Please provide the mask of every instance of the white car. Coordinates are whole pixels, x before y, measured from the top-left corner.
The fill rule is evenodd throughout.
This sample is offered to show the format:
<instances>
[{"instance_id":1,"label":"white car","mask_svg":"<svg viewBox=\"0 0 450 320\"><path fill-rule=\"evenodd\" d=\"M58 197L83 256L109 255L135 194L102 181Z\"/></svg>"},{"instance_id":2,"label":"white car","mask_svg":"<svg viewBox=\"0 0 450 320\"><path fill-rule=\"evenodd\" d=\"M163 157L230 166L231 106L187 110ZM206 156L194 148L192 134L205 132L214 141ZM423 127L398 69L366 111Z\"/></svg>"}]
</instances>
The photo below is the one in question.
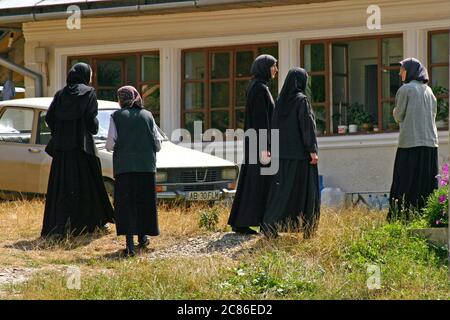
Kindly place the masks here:
<instances>
[{"instance_id":1,"label":"white car","mask_svg":"<svg viewBox=\"0 0 450 320\"><path fill-rule=\"evenodd\" d=\"M45 153L45 147L50 138L50 131L45 122L45 114L53 98L27 98L0 102L0 191L4 194L12 193L35 194L46 194L51 161L51 157ZM201 152L179 146L169 141L166 135L158 128L165 141L163 141L161 151L157 153L157 169L156 178L158 199L176 199L214 201L233 196L235 192L236 181L238 174L238 167L232 162ZM112 154L104 148L110 120L110 115L120 108L118 103L99 100L98 118L99 122L99 131L95 138L105 183L108 193L113 196L114 184Z\"/></svg>"}]
</instances>

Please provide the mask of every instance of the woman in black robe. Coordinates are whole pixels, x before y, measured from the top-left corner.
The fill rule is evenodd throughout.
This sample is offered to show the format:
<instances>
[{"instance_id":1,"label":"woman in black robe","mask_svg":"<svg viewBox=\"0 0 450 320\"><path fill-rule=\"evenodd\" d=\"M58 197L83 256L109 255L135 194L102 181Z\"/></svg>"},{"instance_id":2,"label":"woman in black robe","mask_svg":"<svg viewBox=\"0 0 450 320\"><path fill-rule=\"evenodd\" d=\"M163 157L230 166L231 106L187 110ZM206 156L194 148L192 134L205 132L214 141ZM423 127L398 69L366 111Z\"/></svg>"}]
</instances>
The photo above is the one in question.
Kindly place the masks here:
<instances>
[{"instance_id":1,"label":"woman in black robe","mask_svg":"<svg viewBox=\"0 0 450 320\"><path fill-rule=\"evenodd\" d=\"M419 212L424 206L428 197L439 186L436 177L438 173L438 137L435 119L437 111L437 100L428 84L428 73L425 67L416 58L407 58L401 62L400 75L404 83L396 93L396 105L393 111L393 117L400 126L400 130L393 175L393 180L390 192L390 209L388 215L388 220L400 218L410 220L410 212L415 211Z\"/></svg>"},{"instance_id":2,"label":"woman in black robe","mask_svg":"<svg viewBox=\"0 0 450 320\"><path fill-rule=\"evenodd\" d=\"M98 111L98 107L95 90L90 85L92 73L90 65L79 63L72 67L68 74L66 87L56 93L46 115L46 122L51 130L52 137L46 149L47 153L53 157L52 161L47 192L43 224L41 235L46 236L52 235L61 236L68 234L73 235L79 235L86 232L93 232L98 228L102 228L108 223L113 221L113 210L103 182L100 162L93 137L98 131L98 122L96 118Z\"/></svg>"},{"instance_id":3,"label":"woman in black robe","mask_svg":"<svg viewBox=\"0 0 450 320\"><path fill-rule=\"evenodd\" d=\"M246 137L244 145L244 162L241 167L237 190L232 207L228 223L234 232L246 234L254 234L257 232L249 227L260 225L265 208L267 193L271 177L267 175L261 175L261 168L266 165L270 154L270 141L267 141L267 150L259 150L259 156L250 154L250 150L259 149L260 145L258 136L256 148L250 147L250 142ZM276 66L277 61L273 56L267 55L260 55L254 60L251 70L253 77L247 89L246 96L245 120L244 129L245 131L253 129L258 133L261 128L267 130L267 137L270 138L271 121L274 105L274 101L268 87L268 82L275 77L278 70ZM257 161L249 161L253 159Z\"/></svg>"},{"instance_id":4,"label":"woman in black robe","mask_svg":"<svg viewBox=\"0 0 450 320\"><path fill-rule=\"evenodd\" d=\"M308 75L304 69L294 68L289 71L277 101L273 117L273 130L279 129L279 170L272 180L263 221L263 233L268 236L277 236L278 232L293 231L299 231L303 229L305 238L309 238L313 235L318 223L320 214L320 203L319 180L317 163L318 159L317 153L318 149L315 131L316 126L315 119L310 103L305 93ZM272 154L273 160L278 155Z\"/></svg>"}]
</instances>

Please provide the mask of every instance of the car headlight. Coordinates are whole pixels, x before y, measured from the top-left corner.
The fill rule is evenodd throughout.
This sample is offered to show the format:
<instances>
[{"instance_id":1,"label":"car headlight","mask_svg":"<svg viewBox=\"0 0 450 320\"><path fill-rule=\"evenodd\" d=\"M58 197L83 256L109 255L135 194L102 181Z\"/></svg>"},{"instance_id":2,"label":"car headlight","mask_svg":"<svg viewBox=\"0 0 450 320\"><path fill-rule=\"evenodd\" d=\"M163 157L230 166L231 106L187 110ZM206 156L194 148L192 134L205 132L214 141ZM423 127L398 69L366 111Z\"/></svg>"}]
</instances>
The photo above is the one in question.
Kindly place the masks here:
<instances>
[{"instance_id":1,"label":"car headlight","mask_svg":"<svg viewBox=\"0 0 450 320\"><path fill-rule=\"evenodd\" d=\"M168 176L167 172L162 171L160 172L156 172L156 183L162 183L167 181Z\"/></svg>"},{"instance_id":2,"label":"car headlight","mask_svg":"<svg viewBox=\"0 0 450 320\"><path fill-rule=\"evenodd\" d=\"M232 168L227 168L229 169L224 169L222 172L222 179L225 180L235 180L237 178L237 174L236 169Z\"/></svg>"}]
</instances>

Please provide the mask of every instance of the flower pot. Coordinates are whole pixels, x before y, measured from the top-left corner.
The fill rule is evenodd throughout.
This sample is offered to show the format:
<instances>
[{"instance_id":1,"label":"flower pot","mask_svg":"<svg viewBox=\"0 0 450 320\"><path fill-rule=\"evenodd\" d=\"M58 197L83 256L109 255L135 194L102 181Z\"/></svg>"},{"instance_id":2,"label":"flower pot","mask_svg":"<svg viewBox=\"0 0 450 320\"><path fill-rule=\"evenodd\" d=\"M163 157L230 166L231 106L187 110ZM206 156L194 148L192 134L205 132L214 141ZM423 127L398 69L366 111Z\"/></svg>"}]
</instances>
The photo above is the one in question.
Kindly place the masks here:
<instances>
[{"instance_id":1,"label":"flower pot","mask_svg":"<svg viewBox=\"0 0 450 320\"><path fill-rule=\"evenodd\" d=\"M338 132L339 134L343 134L347 133L347 131L348 127L345 125L339 125L338 128Z\"/></svg>"},{"instance_id":2,"label":"flower pot","mask_svg":"<svg viewBox=\"0 0 450 320\"><path fill-rule=\"evenodd\" d=\"M389 123L388 126L388 130L392 131L397 130L398 127L396 123Z\"/></svg>"},{"instance_id":3,"label":"flower pot","mask_svg":"<svg viewBox=\"0 0 450 320\"><path fill-rule=\"evenodd\" d=\"M367 132L371 130L372 126L371 124L367 123L363 123L361 126L361 128L362 130Z\"/></svg>"},{"instance_id":4,"label":"flower pot","mask_svg":"<svg viewBox=\"0 0 450 320\"><path fill-rule=\"evenodd\" d=\"M350 124L349 127L349 133L356 133L358 130L358 126L355 124Z\"/></svg>"},{"instance_id":5,"label":"flower pot","mask_svg":"<svg viewBox=\"0 0 450 320\"><path fill-rule=\"evenodd\" d=\"M430 243L437 246L444 246L448 244L448 228L446 227L444 228L431 228L415 229L411 230L411 234L415 236L417 236L425 238Z\"/></svg>"}]
</instances>

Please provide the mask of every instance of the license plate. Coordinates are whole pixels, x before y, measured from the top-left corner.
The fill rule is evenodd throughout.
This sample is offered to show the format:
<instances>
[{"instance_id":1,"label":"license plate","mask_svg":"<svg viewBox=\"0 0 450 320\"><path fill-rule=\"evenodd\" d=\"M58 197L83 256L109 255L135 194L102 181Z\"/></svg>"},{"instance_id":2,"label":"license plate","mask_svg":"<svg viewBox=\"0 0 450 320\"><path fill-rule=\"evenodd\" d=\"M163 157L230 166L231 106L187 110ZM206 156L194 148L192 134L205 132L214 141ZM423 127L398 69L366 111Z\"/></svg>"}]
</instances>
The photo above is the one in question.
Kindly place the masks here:
<instances>
[{"instance_id":1,"label":"license plate","mask_svg":"<svg viewBox=\"0 0 450 320\"><path fill-rule=\"evenodd\" d=\"M186 196L186 200L191 201L210 201L219 200L221 195L220 191L194 191L192 192L187 192Z\"/></svg>"}]
</instances>

